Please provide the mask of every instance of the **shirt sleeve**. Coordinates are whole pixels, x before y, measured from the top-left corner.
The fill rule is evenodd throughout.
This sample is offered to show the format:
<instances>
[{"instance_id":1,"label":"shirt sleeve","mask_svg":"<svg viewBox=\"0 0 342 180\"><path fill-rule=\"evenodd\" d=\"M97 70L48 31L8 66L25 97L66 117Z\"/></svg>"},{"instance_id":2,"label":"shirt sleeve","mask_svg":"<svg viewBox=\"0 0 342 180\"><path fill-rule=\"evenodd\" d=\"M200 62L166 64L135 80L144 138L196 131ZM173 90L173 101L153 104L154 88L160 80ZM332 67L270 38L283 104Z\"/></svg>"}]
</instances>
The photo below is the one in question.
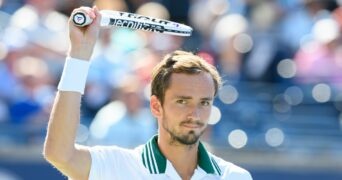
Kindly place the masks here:
<instances>
[{"instance_id":1,"label":"shirt sleeve","mask_svg":"<svg viewBox=\"0 0 342 180\"><path fill-rule=\"evenodd\" d=\"M117 176L118 174L115 172L120 172L120 168L118 165L120 161L125 153L125 149L115 146L97 146L89 148L89 151L91 155L91 167L89 176L89 180L95 180L104 179L102 180L111 179L118 179Z\"/></svg>"},{"instance_id":2,"label":"shirt sleeve","mask_svg":"<svg viewBox=\"0 0 342 180\"><path fill-rule=\"evenodd\" d=\"M233 164L231 165L233 166L231 166L229 171L227 175L228 178L224 178L226 179L239 180L252 180L252 177L250 173L246 170L240 167Z\"/></svg>"},{"instance_id":3,"label":"shirt sleeve","mask_svg":"<svg viewBox=\"0 0 342 180\"><path fill-rule=\"evenodd\" d=\"M216 156L214 157L218 164L222 172L222 179L227 180L251 180L253 179L251 175L248 171L243 168L236 165L230 162L228 162Z\"/></svg>"}]
</instances>

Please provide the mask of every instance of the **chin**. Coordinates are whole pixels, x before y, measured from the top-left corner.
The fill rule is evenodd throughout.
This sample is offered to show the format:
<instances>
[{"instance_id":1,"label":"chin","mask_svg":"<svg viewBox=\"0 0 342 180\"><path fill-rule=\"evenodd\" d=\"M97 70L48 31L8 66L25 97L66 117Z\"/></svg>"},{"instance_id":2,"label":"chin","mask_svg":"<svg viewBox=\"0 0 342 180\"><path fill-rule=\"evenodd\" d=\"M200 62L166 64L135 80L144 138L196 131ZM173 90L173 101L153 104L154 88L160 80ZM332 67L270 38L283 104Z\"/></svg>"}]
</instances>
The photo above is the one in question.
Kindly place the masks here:
<instances>
[{"instance_id":1,"label":"chin","mask_svg":"<svg viewBox=\"0 0 342 180\"><path fill-rule=\"evenodd\" d=\"M198 142L200 137L202 133L195 133L197 132L190 130L192 131L190 131L184 135L183 135L179 137L177 137L178 142L179 142L186 145L192 145Z\"/></svg>"}]
</instances>

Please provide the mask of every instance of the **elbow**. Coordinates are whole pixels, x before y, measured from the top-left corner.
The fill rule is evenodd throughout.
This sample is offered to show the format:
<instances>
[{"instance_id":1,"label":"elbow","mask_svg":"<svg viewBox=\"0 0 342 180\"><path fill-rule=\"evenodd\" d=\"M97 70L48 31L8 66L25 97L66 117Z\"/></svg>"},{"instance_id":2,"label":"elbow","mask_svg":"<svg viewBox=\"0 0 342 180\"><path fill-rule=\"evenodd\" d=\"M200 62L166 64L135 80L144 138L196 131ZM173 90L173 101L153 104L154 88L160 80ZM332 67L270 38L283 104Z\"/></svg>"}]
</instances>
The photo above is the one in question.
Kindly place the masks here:
<instances>
[{"instance_id":1,"label":"elbow","mask_svg":"<svg viewBox=\"0 0 342 180\"><path fill-rule=\"evenodd\" d=\"M51 164L55 166L63 165L68 164L69 160L70 162L71 155L67 155L67 154L62 152L57 149L52 147L45 144L44 148L42 153L45 160Z\"/></svg>"},{"instance_id":2,"label":"elbow","mask_svg":"<svg viewBox=\"0 0 342 180\"><path fill-rule=\"evenodd\" d=\"M52 164L56 164L55 163L58 159L54 152L47 147L45 145L42 153L44 158L47 162L48 162Z\"/></svg>"}]
</instances>

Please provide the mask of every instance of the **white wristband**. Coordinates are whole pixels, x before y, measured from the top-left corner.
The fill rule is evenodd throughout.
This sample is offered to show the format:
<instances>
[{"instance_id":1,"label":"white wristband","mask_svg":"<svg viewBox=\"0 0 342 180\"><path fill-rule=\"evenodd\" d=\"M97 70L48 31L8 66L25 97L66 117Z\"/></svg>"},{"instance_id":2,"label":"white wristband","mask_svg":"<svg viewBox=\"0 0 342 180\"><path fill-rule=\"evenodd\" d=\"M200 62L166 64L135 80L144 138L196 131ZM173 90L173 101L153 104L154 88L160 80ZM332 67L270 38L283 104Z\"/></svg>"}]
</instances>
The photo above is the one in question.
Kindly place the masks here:
<instances>
[{"instance_id":1,"label":"white wristband","mask_svg":"<svg viewBox=\"0 0 342 180\"><path fill-rule=\"evenodd\" d=\"M65 63L62 75L58 86L58 90L63 91L68 91L79 92L84 95L84 91L87 77L88 71L90 64L90 62L88 61L78 59L69 57L67 57Z\"/></svg>"}]
</instances>

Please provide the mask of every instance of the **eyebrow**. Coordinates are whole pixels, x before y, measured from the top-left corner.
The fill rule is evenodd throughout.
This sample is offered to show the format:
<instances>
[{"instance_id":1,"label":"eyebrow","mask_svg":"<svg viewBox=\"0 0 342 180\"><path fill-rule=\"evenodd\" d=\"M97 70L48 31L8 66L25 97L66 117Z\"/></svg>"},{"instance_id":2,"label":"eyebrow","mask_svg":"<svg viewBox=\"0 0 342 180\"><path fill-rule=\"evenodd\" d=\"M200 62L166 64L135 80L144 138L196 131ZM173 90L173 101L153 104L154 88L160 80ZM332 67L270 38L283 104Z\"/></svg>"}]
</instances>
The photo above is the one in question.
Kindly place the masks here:
<instances>
[{"instance_id":1,"label":"eyebrow","mask_svg":"<svg viewBox=\"0 0 342 180\"><path fill-rule=\"evenodd\" d=\"M176 96L176 98L181 99L194 99L190 96ZM211 97L203 97L205 98L201 98L201 100L206 100L210 101L214 99Z\"/></svg>"}]
</instances>

